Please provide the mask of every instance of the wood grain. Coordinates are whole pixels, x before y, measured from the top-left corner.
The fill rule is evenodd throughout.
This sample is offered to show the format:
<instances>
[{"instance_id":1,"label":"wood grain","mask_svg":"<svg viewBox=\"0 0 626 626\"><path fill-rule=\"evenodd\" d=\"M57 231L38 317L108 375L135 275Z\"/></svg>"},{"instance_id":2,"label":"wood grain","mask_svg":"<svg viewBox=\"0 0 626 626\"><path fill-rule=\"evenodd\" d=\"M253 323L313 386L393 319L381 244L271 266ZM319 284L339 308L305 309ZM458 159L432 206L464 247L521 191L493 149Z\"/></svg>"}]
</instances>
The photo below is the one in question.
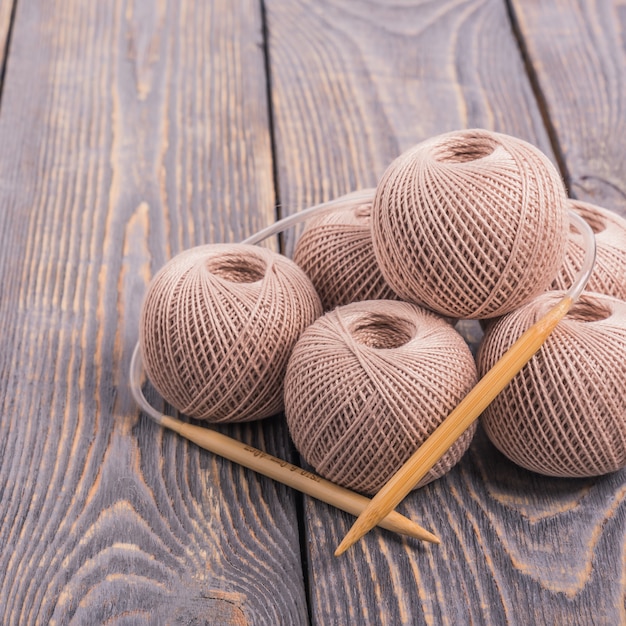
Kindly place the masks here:
<instances>
[{"instance_id":1,"label":"wood grain","mask_svg":"<svg viewBox=\"0 0 626 626\"><path fill-rule=\"evenodd\" d=\"M405 149L432 134L467 127L484 127L504 131L531 140L549 154L550 144L523 69L502 2L407 2L389 7L386 3L363 0L348 3L268 0L267 7L278 171L282 205L289 212L358 188L374 186L389 162Z\"/></svg>"},{"instance_id":2,"label":"wood grain","mask_svg":"<svg viewBox=\"0 0 626 626\"><path fill-rule=\"evenodd\" d=\"M539 477L514 466L503 458L480 432L462 462L444 478L407 498L399 510L441 536L442 546L423 546L374 531L341 559L331 556L353 520L309 499L305 506L312 620L316 624L624 624L624 499L623 474L588 480L558 480ZM511 25L506 5L498 0L395 3L268 0L269 43L278 179L283 210L292 211L358 187L373 186L385 167L399 152L425 137L460 127L486 127L528 139L553 157L550 140ZM547 38L559 28L558 19L546 13L536 18ZM586 125L593 124L593 111L580 111ZM623 110L617 101L612 116Z\"/></svg>"},{"instance_id":3,"label":"wood grain","mask_svg":"<svg viewBox=\"0 0 626 626\"><path fill-rule=\"evenodd\" d=\"M572 193L581 199L610 208L626 216L626 153L623 140L626 131L626 3L622 0L557 0L549 5L512 0L515 22L533 73L562 154Z\"/></svg>"},{"instance_id":4,"label":"wood grain","mask_svg":"<svg viewBox=\"0 0 626 626\"><path fill-rule=\"evenodd\" d=\"M549 117L556 143L559 147L572 194L580 199L604 206L626 217L626 153L622 139L626 125L624 113L626 106L626 5L623 1L607 2L559 0L549 6L512 1L512 10L515 26L524 48L530 73L535 79L540 99ZM567 572L571 580L570 593L574 598L588 596L592 606L597 605L590 622L606 624L626 623L626 471L620 471L610 478L591 481L589 492L597 501L594 518L587 528L574 518L567 531L579 539L579 560ZM546 22L553 26L551 33L546 30ZM602 587L595 583L599 577ZM579 507L572 506L575 514Z\"/></svg>"},{"instance_id":5,"label":"wood grain","mask_svg":"<svg viewBox=\"0 0 626 626\"><path fill-rule=\"evenodd\" d=\"M4 67L6 58L7 46L10 36L14 6L14 0L0 0L0 67Z\"/></svg>"},{"instance_id":6,"label":"wood grain","mask_svg":"<svg viewBox=\"0 0 626 626\"><path fill-rule=\"evenodd\" d=\"M295 624L314 624L626 624L625 474L582 480L549 480L517 468L493 449L481 430L463 461L445 477L406 499L400 510L436 532L444 544L434 548L376 530L341 560L331 555L354 518L307 498L304 513L308 590L304 583L298 534L297 499L290 490L201 451L139 417L125 383L142 296L151 274L177 251L198 243L241 239L273 219L274 190L260 4L254 0L197 2L165 0L117 0L113 2L18 0L0 114L0 278L0 405L0 622L11 625L84 623ZM574 193L624 213L624 55L625 9L623 0L513 4L514 32L503 0L454 0L389 3L366 0L266 0L278 183L285 214L359 187L372 186L392 158L418 140L453 128L481 126L521 136L549 152L555 143ZM281 418L224 429L229 434L287 459L291 451ZM0 52L11 12L7 0L0 2Z\"/></svg>"},{"instance_id":7,"label":"wood grain","mask_svg":"<svg viewBox=\"0 0 626 626\"><path fill-rule=\"evenodd\" d=\"M3 349L0 358L0 623L5 624L249 624L306 623L307 617L294 494L284 487L215 458L139 417L125 380L136 337L140 302L150 276L174 253L198 243L241 239L272 219L274 196L260 8L253 0L201 2L161 0L102 2L19 0L0 116L0 274L2 281L0 324ZM280 457L290 452L282 422L270 420L262 424L226 429L228 433Z\"/></svg>"}]
</instances>

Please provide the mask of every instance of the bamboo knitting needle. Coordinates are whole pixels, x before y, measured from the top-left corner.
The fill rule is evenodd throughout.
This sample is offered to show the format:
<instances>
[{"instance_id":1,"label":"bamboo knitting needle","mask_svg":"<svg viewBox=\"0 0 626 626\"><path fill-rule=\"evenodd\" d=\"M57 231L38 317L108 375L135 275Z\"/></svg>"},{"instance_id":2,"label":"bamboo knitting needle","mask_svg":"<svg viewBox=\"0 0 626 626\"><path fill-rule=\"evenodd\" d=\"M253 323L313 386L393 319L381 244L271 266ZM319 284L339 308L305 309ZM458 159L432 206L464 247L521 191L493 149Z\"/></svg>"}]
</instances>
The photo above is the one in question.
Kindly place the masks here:
<instances>
[{"instance_id":1,"label":"bamboo knitting needle","mask_svg":"<svg viewBox=\"0 0 626 626\"><path fill-rule=\"evenodd\" d=\"M141 389L141 358L139 346L136 346L131 363L131 390L138 405L153 419L162 426L174 431L205 449L311 496L357 516L365 509L370 500L347 489L341 487L306 470L211 429L192 425L159 413L148 403ZM379 525L386 529L422 540L439 544L439 538L393 510L387 515L380 519Z\"/></svg>"},{"instance_id":2,"label":"bamboo knitting needle","mask_svg":"<svg viewBox=\"0 0 626 626\"><path fill-rule=\"evenodd\" d=\"M569 210L570 221L582 236L585 243L585 256L576 279L559 303L550 310L523 334L496 363L424 443L376 495L354 524L335 551L336 556L340 555L371 529L386 512L392 510L436 463L456 440L472 423L540 348L552 331L582 293L594 268L596 253L596 243L593 231L583 218L574 211Z\"/></svg>"},{"instance_id":3,"label":"bamboo knitting needle","mask_svg":"<svg viewBox=\"0 0 626 626\"><path fill-rule=\"evenodd\" d=\"M561 301L525 332L520 337L486 374L422 445L392 477L374 497L346 535L335 552L335 556L339 556L363 536L400 503L403 499L472 423L540 348L557 324L567 313L573 303L573 298L567 294Z\"/></svg>"}]
</instances>

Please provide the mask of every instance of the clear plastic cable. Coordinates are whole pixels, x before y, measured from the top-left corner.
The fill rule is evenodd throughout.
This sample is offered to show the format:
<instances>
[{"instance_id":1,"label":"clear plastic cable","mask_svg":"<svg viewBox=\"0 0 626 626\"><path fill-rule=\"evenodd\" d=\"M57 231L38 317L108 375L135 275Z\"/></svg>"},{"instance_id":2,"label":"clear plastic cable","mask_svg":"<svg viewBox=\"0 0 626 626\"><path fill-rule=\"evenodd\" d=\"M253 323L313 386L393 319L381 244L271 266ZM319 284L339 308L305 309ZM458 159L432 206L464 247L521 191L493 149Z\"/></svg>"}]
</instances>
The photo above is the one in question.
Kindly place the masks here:
<instances>
[{"instance_id":1,"label":"clear plastic cable","mask_svg":"<svg viewBox=\"0 0 626 626\"><path fill-rule=\"evenodd\" d=\"M583 238L585 250L585 256L581 267L576 278L566 294L566 297L570 297L573 302L577 300L585 288L587 284L594 267L596 256L596 243L595 236L591 227L579 214L570 209L569 212L570 222Z\"/></svg>"},{"instance_id":2,"label":"clear plastic cable","mask_svg":"<svg viewBox=\"0 0 626 626\"><path fill-rule=\"evenodd\" d=\"M313 206L281 219L274 223L262 229L253 235L242 241L241 243L250 245L259 243L264 240L306 220L331 211L340 210L354 205L360 203L365 204L373 201L375 189L371 188L353 192L336 199Z\"/></svg>"},{"instance_id":3,"label":"clear plastic cable","mask_svg":"<svg viewBox=\"0 0 626 626\"><path fill-rule=\"evenodd\" d=\"M340 198L311 207L300 212L282 219L256 233L241 243L250 245L256 244L266 239L308 219L324 213L352 206L357 202L367 203L373 201L374 189L366 189L349 194ZM570 209L569 214L570 222L583 238L586 253L581 267L572 285L565 294L564 298L571 298L572 303L576 301L583 291L593 270L596 254L596 245L595 236L589 224L578 214ZM143 366L140 346L137 342L132 356L129 375L130 388L133 396L140 408L159 424L164 416L151 406L143 394L142 388Z\"/></svg>"}]
</instances>

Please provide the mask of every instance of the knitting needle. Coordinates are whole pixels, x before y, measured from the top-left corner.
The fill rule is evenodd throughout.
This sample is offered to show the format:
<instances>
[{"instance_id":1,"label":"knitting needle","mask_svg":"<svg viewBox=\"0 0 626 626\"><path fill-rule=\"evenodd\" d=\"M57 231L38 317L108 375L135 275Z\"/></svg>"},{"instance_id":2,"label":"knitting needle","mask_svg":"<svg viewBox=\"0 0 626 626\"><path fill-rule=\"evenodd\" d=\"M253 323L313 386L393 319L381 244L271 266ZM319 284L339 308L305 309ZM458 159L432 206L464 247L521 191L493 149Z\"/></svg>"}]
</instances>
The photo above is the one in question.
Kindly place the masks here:
<instances>
[{"instance_id":1,"label":"knitting needle","mask_svg":"<svg viewBox=\"0 0 626 626\"><path fill-rule=\"evenodd\" d=\"M570 219L585 238L587 253L577 279L564 297L537 322L523 333L431 435L392 477L373 498L336 549L335 556L339 556L375 526L381 518L396 507L451 446L513 378L541 347L558 323L567 313L584 288L592 271L595 260L595 240L592 230L581 217L570 210Z\"/></svg>"},{"instance_id":2,"label":"knitting needle","mask_svg":"<svg viewBox=\"0 0 626 626\"><path fill-rule=\"evenodd\" d=\"M208 428L192 425L159 413L148 403L141 389L142 365L139 344L133 354L131 364L131 390L138 405L153 419L162 426L174 431L205 449L284 484L310 496L357 516L365 509L370 500L363 496L341 487L306 470L274 456ZM395 511L390 511L387 515L382 517L378 524L383 528L418 539L438 544L439 540L436 536Z\"/></svg>"},{"instance_id":3,"label":"knitting needle","mask_svg":"<svg viewBox=\"0 0 626 626\"><path fill-rule=\"evenodd\" d=\"M570 298L566 298L553 308L538 322L529 328L465 397L432 434L379 491L360 515L335 551L335 556L339 556L378 523L389 511L393 510L473 422L537 351L558 322L567 313L572 302Z\"/></svg>"}]
</instances>

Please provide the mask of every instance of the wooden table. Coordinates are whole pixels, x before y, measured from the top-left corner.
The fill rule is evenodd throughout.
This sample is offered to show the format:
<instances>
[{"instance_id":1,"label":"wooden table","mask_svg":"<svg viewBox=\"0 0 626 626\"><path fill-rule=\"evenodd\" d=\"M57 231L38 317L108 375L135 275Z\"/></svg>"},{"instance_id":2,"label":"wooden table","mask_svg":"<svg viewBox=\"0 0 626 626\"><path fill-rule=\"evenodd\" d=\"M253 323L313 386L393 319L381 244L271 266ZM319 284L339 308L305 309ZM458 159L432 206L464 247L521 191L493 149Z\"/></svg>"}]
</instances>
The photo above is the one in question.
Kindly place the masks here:
<instances>
[{"instance_id":1,"label":"wooden table","mask_svg":"<svg viewBox=\"0 0 626 626\"><path fill-rule=\"evenodd\" d=\"M626 213L626 2L594 0L459 0L386 2L359 0L0 0L0 51L4 51L0 116L0 339L0 622L4 625L57 624L317 624L321 625L418 624L626 624L626 473L584 480L545 479L506 462L480 432L466 457L449 475L405 499L399 510L440 535L441 546L423 545L377 529L340 559L331 555L354 518L221 459L152 424L135 408L126 381L142 298L151 275L178 251L204 242L239 241L278 217L358 188L373 186L389 162L403 150L433 134L464 127L484 127L519 136L541 147L559 165L572 195ZM281 457L297 460L281 415L265 421L221 430Z\"/></svg>"}]
</instances>

